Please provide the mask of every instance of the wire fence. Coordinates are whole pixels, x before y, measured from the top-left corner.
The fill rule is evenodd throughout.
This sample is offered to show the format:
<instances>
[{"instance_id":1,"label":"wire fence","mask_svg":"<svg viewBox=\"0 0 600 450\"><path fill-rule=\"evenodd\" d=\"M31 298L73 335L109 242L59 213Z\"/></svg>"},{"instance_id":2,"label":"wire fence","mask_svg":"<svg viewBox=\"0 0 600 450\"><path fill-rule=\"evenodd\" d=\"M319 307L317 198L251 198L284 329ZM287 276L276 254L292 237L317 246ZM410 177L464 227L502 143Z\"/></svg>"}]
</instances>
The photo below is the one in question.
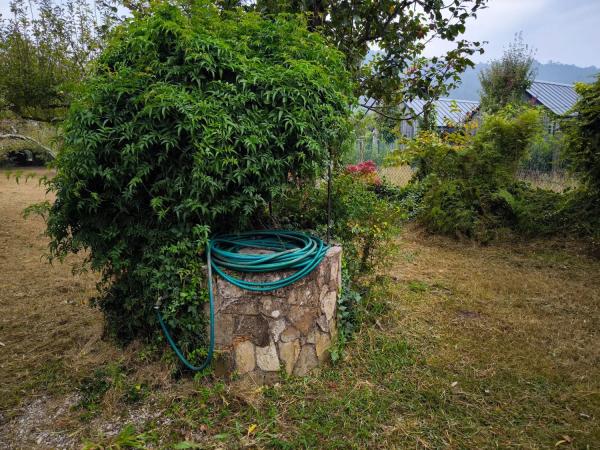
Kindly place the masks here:
<instances>
[{"instance_id":1,"label":"wire fence","mask_svg":"<svg viewBox=\"0 0 600 450\"><path fill-rule=\"evenodd\" d=\"M522 168L517 171L517 179L527 182L534 187L546 190L551 190L557 192L562 192L570 188L576 188L578 184L576 179L573 178L566 170L548 171L543 171L532 169Z\"/></svg>"},{"instance_id":2,"label":"wire fence","mask_svg":"<svg viewBox=\"0 0 600 450\"><path fill-rule=\"evenodd\" d=\"M408 184L414 172L409 165L385 167L386 158L394 152L402 150L398 140L394 139L380 139L377 133L366 133L363 137L356 139L354 147L354 151L350 158L350 162L354 164L370 160L376 163L379 175L384 178L389 182L400 187Z\"/></svg>"},{"instance_id":3,"label":"wire fence","mask_svg":"<svg viewBox=\"0 0 600 450\"><path fill-rule=\"evenodd\" d=\"M527 158L521 165L516 175L516 179L530 183L533 187L560 192L577 186L577 182L567 171L567 163L561 156L561 146L559 140L553 138L537 144L531 148ZM402 187L409 183L414 173L413 169L408 165L386 167L385 163L388 156L394 152L402 152L402 147L398 140L380 138L377 133L369 132L355 141L354 150L349 159L354 164L370 160L374 161L378 165L378 174L392 184Z\"/></svg>"},{"instance_id":4,"label":"wire fence","mask_svg":"<svg viewBox=\"0 0 600 450\"><path fill-rule=\"evenodd\" d=\"M351 163L358 163L369 160L374 161L378 166L382 166L386 158L393 152L399 149L399 145L398 141L394 139L389 141L378 139L375 134L369 133L363 137L356 140L354 148L354 152L351 156Z\"/></svg>"},{"instance_id":5,"label":"wire fence","mask_svg":"<svg viewBox=\"0 0 600 450\"><path fill-rule=\"evenodd\" d=\"M414 173L413 169L407 165L401 165L403 166L384 167L380 167L378 170L379 175L383 178L390 183L400 187L406 186L410 181Z\"/></svg>"}]
</instances>

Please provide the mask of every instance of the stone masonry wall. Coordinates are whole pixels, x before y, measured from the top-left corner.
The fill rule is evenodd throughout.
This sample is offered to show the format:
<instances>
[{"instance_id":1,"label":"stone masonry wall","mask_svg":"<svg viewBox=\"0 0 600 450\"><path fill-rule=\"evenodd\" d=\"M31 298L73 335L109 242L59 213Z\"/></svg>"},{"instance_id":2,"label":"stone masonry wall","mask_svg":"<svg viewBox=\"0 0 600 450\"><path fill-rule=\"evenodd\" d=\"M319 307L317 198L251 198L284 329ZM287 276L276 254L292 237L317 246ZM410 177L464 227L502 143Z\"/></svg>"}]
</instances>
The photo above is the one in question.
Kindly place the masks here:
<instances>
[{"instance_id":1,"label":"stone masonry wall","mask_svg":"<svg viewBox=\"0 0 600 450\"><path fill-rule=\"evenodd\" d=\"M341 248L336 246L329 249L321 264L309 275L288 287L267 293L248 292L232 285L218 276L215 281L215 348L218 352L221 371L248 377L260 384L274 382L281 367L289 374L306 375L328 357L328 351L336 332L337 297L341 287ZM290 273L280 272L269 274L249 274L246 280L259 281L274 280Z\"/></svg>"}]
</instances>

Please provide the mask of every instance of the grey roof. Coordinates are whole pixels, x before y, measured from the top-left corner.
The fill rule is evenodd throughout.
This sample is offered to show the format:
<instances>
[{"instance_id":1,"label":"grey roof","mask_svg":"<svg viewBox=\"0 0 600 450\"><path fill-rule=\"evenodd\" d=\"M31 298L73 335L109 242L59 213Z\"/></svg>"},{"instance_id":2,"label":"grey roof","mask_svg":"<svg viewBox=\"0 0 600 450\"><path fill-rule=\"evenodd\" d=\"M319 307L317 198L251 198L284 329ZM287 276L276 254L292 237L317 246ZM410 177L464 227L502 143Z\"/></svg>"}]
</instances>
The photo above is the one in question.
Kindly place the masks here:
<instances>
[{"instance_id":1,"label":"grey roof","mask_svg":"<svg viewBox=\"0 0 600 450\"><path fill-rule=\"evenodd\" d=\"M526 90L528 94L557 115L563 115L571 109L577 101L579 97L575 91L573 85L536 80L532 82L531 87Z\"/></svg>"},{"instance_id":2,"label":"grey roof","mask_svg":"<svg viewBox=\"0 0 600 450\"><path fill-rule=\"evenodd\" d=\"M455 123L461 123L468 119L468 116L476 111L479 107L479 102L474 101L443 98L433 102L436 114L436 125L439 127L446 127L448 121ZM416 99L408 103L409 107L417 114L421 114L423 110L423 107L426 102L420 99Z\"/></svg>"}]
</instances>

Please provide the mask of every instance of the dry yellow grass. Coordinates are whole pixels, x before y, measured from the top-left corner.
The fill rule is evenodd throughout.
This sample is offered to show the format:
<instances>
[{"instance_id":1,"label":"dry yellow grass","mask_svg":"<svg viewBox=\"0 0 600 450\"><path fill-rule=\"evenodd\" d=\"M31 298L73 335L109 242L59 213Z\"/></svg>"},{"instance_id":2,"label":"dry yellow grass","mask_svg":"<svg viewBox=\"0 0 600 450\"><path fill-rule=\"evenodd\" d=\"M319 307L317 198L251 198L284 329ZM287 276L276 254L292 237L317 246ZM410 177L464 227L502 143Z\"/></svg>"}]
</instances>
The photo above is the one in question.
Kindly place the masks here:
<instances>
[{"instance_id":1,"label":"dry yellow grass","mask_svg":"<svg viewBox=\"0 0 600 450\"><path fill-rule=\"evenodd\" d=\"M95 357L99 350L109 353L100 358L111 357L111 347L100 342L102 323L99 313L88 306L88 299L93 295L96 278L89 274L71 275L70 266L78 260L72 257L63 264L50 265L44 258L47 248L46 239L42 236L44 229L43 220L38 217L23 219L22 210L32 203L44 200L44 192L37 179L21 180L17 183L14 176L8 178L0 172L0 201L2 213L0 217L0 281L0 308L2 312L0 319L0 379L5 380L0 386L0 406L10 417L13 408L22 396L37 395L36 382L61 384L71 375L77 374L80 362ZM44 175L44 170L33 171L38 176Z\"/></svg>"},{"instance_id":2,"label":"dry yellow grass","mask_svg":"<svg viewBox=\"0 0 600 450\"><path fill-rule=\"evenodd\" d=\"M171 381L166 367L156 363L148 363L137 367L140 345L133 345L123 350L102 338L103 320L100 312L90 307L89 301L96 293L95 287L98 277L90 272L73 274L72 268L82 261L81 257L72 256L63 263L49 264L45 256L47 252L47 238L43 236L44 224L40 217L32 216L26 219L21 214L27 206L46 199L44 188L39 183L40 176L52 174L42 169L25 171L18 181L14 175L7 177L8 172L0 171L0 309L0 427L0 447L13 445L25 448L64 446L71 447L83 429L77 418L82 412L68 413L77 399L80 382L99 368L109 365L135 366L137 381L157 386ZM111 399L110 392L104 397L102 416L109 418L122 413L122 406ZM72 435L69 439L51 440L53 435ZM41 444L35 440L44 435L49 440Z\"/></svg>"},{"instance_id":3,"label":"dry yellow grass","mask_svg":"<svg viewBox=\"0 0 600 450\"><path fill-rule=\"evenodd\" d=\"M484 417L490 428L482 435L500 437L500 447L545 446L553 439L558 442L566 436L574 446L584 448L592 442L600 443L600 428L596 422L600 411L600 262L585 256L585 248L578 243L555 240L504 243L486 247L426 235L413 229L403 238L401 259L388 273L405 287L394 291L393 302L395 312L390 316L394 326L404 330L423 350L429 367L438 370L457 383L450 390L460 395L476 416ZM535 441L546 433L547 442Z\"/></svg>"},{"instance_id":4,"label":"dry yellow grass","mask_svg":"<svg viewBox=\"0 0 600 450\"><path fill-rule=\"evenodd\" d=\"M406 186L410 181L414 173L410 166L404 165L405 166L383 167L379 168L378 171L379 175L385 178L390 183L400 187Z\"/></svg>"},{"instance_id":5,"label":"dry yellow grass","mask_svg":"<svg viewBox=\"0 0 600 450\"><path fill-rule=\"evenodd\" d=\"M479 342L480 346L494 348L495 358L504 350L527 353L527 358L519 362L519 367L536 370L561 367L572 376L584 376L600 359L599 333L600 329L600 262L585 256L585 248L578 243L558 240L543 240L536 242L515 242L486 247L413 233L407 233L402 246L403 254L415 254L413 262L402 261L391 272L406 280L420 280L428 286L427 291L439 298L447 307L426 312L432 319L443 313L442 322L451 325L451 329L464 328L466 335L473 334L492 340ZM507 346L507 339L519 340L519 346ZM438 302L428 301L428 308L439 308ZM459 340L467 337L461 333L456 333ZM505 343L501 346L497 345L501 339ZM584 364L577 366L574 361Z\"/></svg>"}]
</instances>

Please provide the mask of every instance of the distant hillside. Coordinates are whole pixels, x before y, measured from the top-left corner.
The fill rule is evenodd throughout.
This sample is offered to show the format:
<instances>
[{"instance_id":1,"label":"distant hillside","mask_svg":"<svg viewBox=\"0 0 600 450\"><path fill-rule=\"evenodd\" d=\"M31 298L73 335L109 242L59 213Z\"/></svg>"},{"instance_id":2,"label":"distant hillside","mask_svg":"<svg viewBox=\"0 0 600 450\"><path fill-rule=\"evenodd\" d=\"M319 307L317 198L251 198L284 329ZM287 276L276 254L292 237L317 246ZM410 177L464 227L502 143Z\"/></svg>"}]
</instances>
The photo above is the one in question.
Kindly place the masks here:
<instances>
[{"instance_id":1,"label":"distant hillside","mask_svg":"<svg viewBox=\"0 0 600 450\"><path fill-rule=\"evenodd\" d=\"M554 62L540 63L536 61L535 65L536 73L535 78L540 80L571 84L578 81L585 82L592 82L594 75L600 72L600 68L594 67L581 67ZM460 87L452 91L449 96L450 98L468 100L479 100L479 91L480 85L478 75L484 68L489 67L489 63L479 63L472 69L468 69L462 76L462 83Z\"/></svg>"}]
</instances>

